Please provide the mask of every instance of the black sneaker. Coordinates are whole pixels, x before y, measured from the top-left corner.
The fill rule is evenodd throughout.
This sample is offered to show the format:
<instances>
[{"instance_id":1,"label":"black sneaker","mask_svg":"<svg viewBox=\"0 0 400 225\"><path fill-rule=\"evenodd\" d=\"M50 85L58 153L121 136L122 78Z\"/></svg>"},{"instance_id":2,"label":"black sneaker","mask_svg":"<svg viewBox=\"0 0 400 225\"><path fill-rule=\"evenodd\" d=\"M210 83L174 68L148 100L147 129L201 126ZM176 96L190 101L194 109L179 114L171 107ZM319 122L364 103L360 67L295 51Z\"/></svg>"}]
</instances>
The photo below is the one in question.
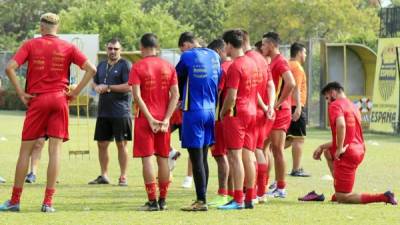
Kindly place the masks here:
<instances>
[{"instance_id":1,"label":"black sneaker","mask_svg":"<svg viewBox=\"0 0 400 225\"><path fill-rule=\"evenodd\" d=\"M158 200L159 211L160 209L160 211L167 210L167 205L165 199L161 198Z\"/></svg>"},{"instance_id":2,"label":"black sneaker","mask_svg":"<svg viewBox=\"0 0 400 225\"><path fill-rule=\"evenodd\" d=\"M290 176L299 177L310 177L311 175L305 172L304 171L301 167L300 169L296 170L292 170L292 173L291 171Z\"/></svg>"},{"instance_id":3,"label":"black sneaker","mask_svg":"<svg viewBox=\"0 0 400 225\"><path fill-rule=\"evenodd\" d=\"M147 202L142 206L137 210L139 211L158 211L160 210L158 206L158 204L156 200L152 200L154 201L149 201Z\"/></svg>"},{"instance_id":4,"label":"black sneaker","mask_svg":"<svg viewBox=\"0 0 400 225\"><path fill-rule=\"evenodd\" d=\"M95 180L91 181L88 183L89 185L98 184L109 184L109 183L108 179L100 175L101 176L98 176Z\"/></svg>"},{"instance_id":5,"label":"black sneaker","mask_svg":"<svg viewBox=\"0 0 400 225\"><path fill-rule=\"evenodd\" d=\"M245 209L254 209L254 206L252 202L245 202Z\"/></svg>"}]
</instances>

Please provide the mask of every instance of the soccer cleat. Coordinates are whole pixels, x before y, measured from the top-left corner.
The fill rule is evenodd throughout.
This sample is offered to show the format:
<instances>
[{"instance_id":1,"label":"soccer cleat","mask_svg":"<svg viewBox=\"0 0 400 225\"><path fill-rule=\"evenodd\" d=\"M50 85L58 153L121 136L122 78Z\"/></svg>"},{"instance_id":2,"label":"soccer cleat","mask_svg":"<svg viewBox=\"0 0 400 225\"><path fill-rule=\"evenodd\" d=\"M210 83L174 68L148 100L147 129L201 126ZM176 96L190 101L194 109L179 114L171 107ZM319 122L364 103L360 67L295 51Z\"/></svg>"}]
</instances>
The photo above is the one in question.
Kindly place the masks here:
<instances>
[{"instance_id":1,"label":"soccer cleat","mask_svg":"<svg viewBox=\"0 0 400 225\"><path fill-rule=\"evenodd\" d=\"M156 200L152 200L154 201L149 201L147 202L142 206L137 210L139 211L159 211L159 209L158 204Z\"/></svg>"},{"instance_id":2,"label":"soccer cleat","mask_svg":"<svg viewBox=\"0 0 400 225\"><path fill-rule=\"evenodd\" d=\"M25 181L25 183L35 183L36 181L36 175L35 175L31 172L28 174L27 175Z\"/></svg>"},{"instance_id":3,"label":"soccer cleat","mask_svg":"<svg viewBox=\"0 0 400 225\"><path fill-rule=\"evenodd\" d=\"M173 171L176 165L176 160L180 157L181 153L178 151L172 148L171 149L169 153L168 163L170 171Z\"/></svg>"},{"instance_id":4,"label":"soccer cleat","mask_svg":"<svg viewBox=\"0 0 400 225\"><path fill-rule=\"evenodd\" d=\"M228 197L229 196L217 195L214 200L207 204L210 206L214 207L218 207L224 205L229 202Z\"/></svg>"},{"instance_id":5,"label":"soccer cleat","mask_svg":"<svg viewBox=\"0 0 400 225\"><path fill-rule=\"evenodd\" d=\"M311 175L305 172L304 172L303 168L301 168L297 170L292 170L290 174L289 174L290 176L299 177L310 177Z\"/></svg>"},{"instance_id":6,"label":"soccer cleat","mask_svg":"<svg viewBox=\"0 0 400 225\"><path fill-rule=\"evenodd\" d=\"M245 202L244 206L245 204L245 207L243 208L248 209L254 209L254 203L252 202Z\"/></svg>"},{"instance_id":7,"label":"soccer cleat","mask_svg":"<svg viewBox=\"0 0 400 225\"><path fill-rule=\"evenodd\" d=\"M186 176L182 184L182 187L185 188L190 188L192 187L193 177L189 176Z\"/></svg>"},{"instance_id":8,"label":"soccer cleat","mask_svg":"<svg viewBox=\"0 0 400 225\"><path fill-rule=\"evenodd\" d=\"M120 186L128 186L127 178L122 176L120 176L118 184Z\"/></svg>"},{"instance_id":9,"label":"soccer cleat","mask_svg":"<svg viewBox=\"0 0 400 225\"><path fill-rule=\"evenodd\" d=\"M109 184L109 183L108 179L100 175L101 176L98 176L95 180L91 181L88 183L89 185L100 184Z\"/></svg>"},{"instance_id":10,"label":"soccer cleat","mask_svg":"<svg viewBox=\"0 0 400 225\"><path fill-rule=\"evenodd\" d=\"M386 203L389 204L394 205L398 205L398 202L396 198L395 197L394 193L391 191L386 191L384 194L388 199Z\"/></svg>"},{"instance_id":11,"label":"soccer cleat","mask_svg":"<svg viewBox=\"0 0 400 225\"><path fill-rule=\"evenodd\" d=\"M252 204L254 205L259 204L258 198L257 197L253 199L252 200Z\"/></svg>"},{"instance_id":12,"label":"soccer cleat","mask_svg":"<svg viewBox=\"0 0 400 225\"><path fill-rule=\"evenodd\" d=\"M267 199L265 195L263 196L259 196L257 197L258 201L258 204L263 204L267 202Z\"/></svg>"},{"instance_id":13,"label":"soccer cleat","mask_svg":"<svg viewBox=\"0 0 400 225\"><path fill-rule=\"evenodd\" d=\"M234 200L229 203L222 206L219 206L218 209L223 210L240 210L244 208L244 204L242 203L238 203Z\"/></svg>"},{"instance_id":14,"label":"soccer cleat","mask_svg":"<svg viewBox=\"0 0 400 225\"><path fill-rule=\"evenodd\" d=\"M0 212L2 211L19 212L20 210L20 204L17 204L11 205L10 200L7 200L7 201L0 205Z\"/></svg>"},{"instance_id":15,"label":"soccer cleat","mask_svg":"<svg viewBox=\"0 0 400 225\"><path fill-rule=\"evenodd\" d=\"M7 181L2 177L0 177L0 183L5 183Z\"/></svg>"},{"instance_id":16,"label":"soccer cleat","mask_svg":"<svg viewBox=\"0 0 400 225\"><path fill-rule=\"evenodd\" d=\"M276 188L269 196L276 198L286 198L286 190L284 189L280 189Z\"/></svg>"},{"instance_id":17,"label":"soccer cleat","mask_svg":"<svg viewBox=\"0 0 400 225\"><path fill-rule=\"evenodd\" d=\"M198 200L196 201L189 206L181 208L182 211L208 211L208 207L206 203L202 201Z\"/></svg>"},{"instance_id":18,"label":"soccer cleat","mask_svg":"<svg viewBox=\"0 0 400 225\"><path fill-rule=\"evenodd\" d=\"M267 194L266 192L267 196L272 196L273 190L274 192L276 188L277 190L277 182L275 181L268 187L268 191Z\"/></svg>"},{"instance_id":19,"label":"soccer cleat","mask_svg":"<svg viewBox=\"0 0 400 225\"><path fill-rule=\"evenodd\" d=\"M41 212L50 213L54 213L56 210L51 206L44 204L43 204L41 208Z\"/></svg>"},{"instance_id":20,"label":"soccer cleat","mask_svg":"<svg viewBox=\"0 0 400 225\"><path fill-rule=\"evenodd\" d=\"M324 195L323 194L319 195L314 191L312 191L310 192L304 196L303 197L299 197L298 200L301 201L324 201L325 199Z\"/></svg>"},{"instance_id":21,"label":"soccer cleat","mask_svg":"<svg viewBox=\"0 0 400 225\"><path fill-rule=\"evenodd\" d=\"M165 199L160 198L158 201L158 203L160 211L167 210L167 205Z\"/></svg>"}]
</instances>

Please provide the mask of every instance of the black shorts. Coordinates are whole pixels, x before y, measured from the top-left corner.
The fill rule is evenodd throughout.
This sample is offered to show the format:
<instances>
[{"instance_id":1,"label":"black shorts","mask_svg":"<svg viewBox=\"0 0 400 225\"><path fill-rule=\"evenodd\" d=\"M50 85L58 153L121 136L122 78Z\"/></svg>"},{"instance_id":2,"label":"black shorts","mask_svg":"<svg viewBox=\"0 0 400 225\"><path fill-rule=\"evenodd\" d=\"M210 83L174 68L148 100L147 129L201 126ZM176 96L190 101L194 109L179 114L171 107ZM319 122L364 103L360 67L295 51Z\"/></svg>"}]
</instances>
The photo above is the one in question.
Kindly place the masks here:
<instances>
[{"instance_id":1,"label":"black shorts","mask_svg":"<svg viewBox=\"0 0 400 225\"><path fill-rule=\"evenodd\" d=\"M302 107L300 118L296 121L291 121L290 127L289 128L287 132L287 138L301 138L306 136L306 112L304 107ZM293 106L292 109L292 114L293 114L296 108L296 107Z\"/></svg>"},{"instance_id":2,"label":"black shorts","mask_svg":"<svg viewBox=\"0 0 400 225\"><path fill-rule=\"evenodd\" d=\"M111 118L99 117L96 121L96 127L94 136L94 140L99 141L113 141L115 138L115 141L128 141L132 140L132 121L130 117L122 118Z\"/></svg>"}]
</instances>

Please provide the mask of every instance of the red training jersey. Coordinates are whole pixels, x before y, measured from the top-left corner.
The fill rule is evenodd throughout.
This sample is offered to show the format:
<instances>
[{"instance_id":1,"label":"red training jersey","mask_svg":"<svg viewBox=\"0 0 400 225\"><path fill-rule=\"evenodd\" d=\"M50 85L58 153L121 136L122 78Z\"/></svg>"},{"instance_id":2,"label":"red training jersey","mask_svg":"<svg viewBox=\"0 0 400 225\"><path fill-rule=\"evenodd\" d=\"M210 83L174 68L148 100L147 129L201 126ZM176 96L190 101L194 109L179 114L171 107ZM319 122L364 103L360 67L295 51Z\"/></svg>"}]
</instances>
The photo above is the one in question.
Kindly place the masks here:
<instances>
[{"instance_id":1,"label":"red training jersey","mask_svg":"<svg viewBox=\"0 0 400 225\"><path fill-rule=\"evenodd\" d=\"M233 62L232 60L227 60L229 61L224 61L221 65L222 74L220 79L218 87L219 91L219 98L217 104L217 108L216 113L217 111L216 119L219 120L219 116L222 105L226 96L226 91L225 86L227 73L229 68Z\"/></svg>"},{"instance_id":2,"label":"red training jersey","mask_svg":"<svg viewBox=\"0 0 400 225\"><path fill-rule=\"evenodd\" d=\"M133 65L130 72L128 84L131 85L140 85L141 96L149 111L154 118L158 120L163 120L167 111L169 103L169 96L170 87L177 84L177 76L176 72L174 68L171 64L164 60L156 56L149 56L140 60ZM139 113L139 117L142 115Z\"/></svg>"},{"instance_id":3,"label":"red training jersey","mask_svg":"<svg viewBox=\"0 0 400 225\"><path fill-rule=\"evenodd\" d=\"M232 89L237 89L237 96L235 105L232 113L238 115L247 115L251 116L256 115L257 107L257 87L258 83L256 81L258 72L256 63L248 56L244 55L236 58L231 65L228 70L226 78L225 89L234 88Z\"/></svg>"},{"instance_id":4,"label":"red training jersey","mask_svg":"<svg viewBox=\"0 0 400 225\"><path fill-rule=\"evenodd\" d=\"M76 46L53 35L44 35L44 36L28 40L21 46L12 59L16 61L19 66L23 65L27 60L28 66L26 77L26 92L30 94L34 94L54 92L66 90L69 84L69 79L70 65L73 63L82 68L82 67L87 60L86 56L82 53L79 50Z\"/></svg>"},{"instance_id":5,"label":"red training jersey","mask_svg":"<svg viewBox=\"0 0 400 225\"><path fill-rule=\"evenodd\" d=\"M337 144L336 141L337 137L336 130L336 119L341 116L343 116L345 120L346 128L345 135L344 146L349 145L349 148L358 149L364 149L364 142L362 129L361 122L361 116L359 112L351 101L346 98L337 99L328 105L329 118L332 134L332 146L331 153L334 155L337 148Z\"/></svg>"},{"instance_id":6,"label":"red training jersey","mask_svg":"<svg viewBox=\"0 0 400 225\"><path fill-rule=\"evenodd\" d=\"M285 72L290 71L290 68L287 60L280 54L276 56L271 60L270 67L276 91L276 99L278 100L280 96L284 86L284 81L282 76ZM290 109L291 107L291 96L289 95L287 99L286 99L282 102L281 107L283 109Z\"/></svg>"}]
</instances>

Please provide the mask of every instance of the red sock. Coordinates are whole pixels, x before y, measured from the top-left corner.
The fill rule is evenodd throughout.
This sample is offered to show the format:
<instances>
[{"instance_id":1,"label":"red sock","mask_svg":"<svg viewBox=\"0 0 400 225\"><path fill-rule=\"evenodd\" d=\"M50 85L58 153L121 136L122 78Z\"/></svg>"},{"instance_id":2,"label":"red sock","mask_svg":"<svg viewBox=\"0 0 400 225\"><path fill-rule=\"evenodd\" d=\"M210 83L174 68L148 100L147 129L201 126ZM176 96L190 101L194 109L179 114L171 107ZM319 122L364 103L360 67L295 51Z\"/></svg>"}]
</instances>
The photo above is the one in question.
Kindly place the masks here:
<instances>
[{"instance_id":1,"label":"red sock","mask_svg":"<svg viewBox=\"0 0 400 225\"><path fill-rule=\"evenodd\" d=\"M388 200L388 198L383 194L361 194L361 203L364 204L372 203L377 202L387 202Z\"/></svg>"},{"instance_id":2,"label":"red sock","mask_svg":"<svg viewBox=\"0 0 400 225\"><path fill-rule=\"evenodd\" d=\"M228 193L227 189L219 188L218 191L218 195L220 195L224 196L228 195Z\"/></svg>"},{"instance_id":3,"label":"red sock","mask_svg":"<svg viewBox=\"0 0 400 225\"><path fill-rule=\"evenodd\" d=\"M337 202L336 195L334 193L331 198L332 203L333 202Z\"/></svg>"},{"instance_id":4,"label":"red sock","mask_svg":"<svg viewBox=\"0 0 400 225\"><path fill-rule=\"evenodd\" d=\"M285 181L277 181L277 188L280 189L285 189L286 183Z\"/></svg>"},{"instance_id":5,"label":"red sock","mask_svg":"<svg viewBox=\"0 0 400 225\"><path fill-rule=\"evenodd\" d=\"M167 195L170 182L171 181L166 181L168 182L159 182L159 189L160 195L159 197L163 199L166 199Z\"/></svg>"},{"instance_id":6,"label":"red sock","mask_svg":"<svg viewBox=\"0 0 400 225\"><path fill-rule=\"evenodd\" d=\"M239 204L243 203L243 191L241 190L235 190L234 193L234 198L235 202L237 202Z\"/></svg>"},{"instance_id":7,"label":"red sock","mask_svg":"<svg viewBox=\"0 0 400 225\"><path fill-rule=\"evenodd\" d=\"M157 199L156 192L156 183L147 183L149 184L145 184L146 190L148 196L148 200L151 201L153 201Z\"/></svg>"},{"instance_id":8,"label":"red sock","mask_svg":"<svg viewBox=\"0 0 400 225\"><path fill-rule=\"evenodd\" d=\"M258 164L258 168L257 185L257 196L262 197L260 196L264 196L266 187L266 179L267 165L265 164Z\"/></svg>"},{"instance_id":9,"label":"red sock","mask_svg":"<svg viewBox=\"0 0 400 225\"><path fill-rule=\"evenodd\" d=\"M247 188L245 196L245 202L252 202L253 196L254 188Z\"/></svg>"},{"instance_id":10,"label":"red sock","mask_svg":"<svg viewBox=\"0 0 400 225\"><path fill-rule=\"evenodd\" d=\"M234 191L232 190L228 190L228 195L232 197L234 197Z\"/></svg>"},{"instance_id":11,"label":"red sock","mask_svg":"<svg viewBox=\"0 0 400 225\"><path fill-rule=\"evenodd\" d=\"M21 188L15 187L13 187L12 194L10 202L10 204L15 205L13 204L18 204L20 203L20 199L22 192L22 186Z\"/></svg>"},{"instance_id":12,"label":"red sock","mask_svg":"<svg viewBox=\"0 0 400 225\"><path fill-rule=\"evenodd\" d=\"M52 199L55 192L55 189L46 188L45 191L45 196L43 201L43 205L44 204L48 206L52 206Z\"/></svg>"}]
</instances>

